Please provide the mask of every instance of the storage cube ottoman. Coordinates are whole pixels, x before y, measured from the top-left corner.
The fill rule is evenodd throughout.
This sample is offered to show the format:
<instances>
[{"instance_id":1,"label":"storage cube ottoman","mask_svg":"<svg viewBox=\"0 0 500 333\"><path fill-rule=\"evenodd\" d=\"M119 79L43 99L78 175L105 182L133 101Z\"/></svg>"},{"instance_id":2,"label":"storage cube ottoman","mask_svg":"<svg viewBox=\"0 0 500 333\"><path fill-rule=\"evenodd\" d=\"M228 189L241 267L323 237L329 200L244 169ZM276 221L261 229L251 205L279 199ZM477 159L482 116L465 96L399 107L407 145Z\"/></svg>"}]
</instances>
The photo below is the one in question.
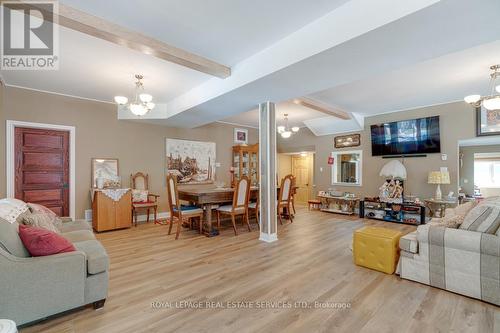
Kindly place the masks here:
<instances>
[{"instance_id":1,"label":"storage cube ottoman","mask_svg":"<svg viewBox=\"0 0 500 333\"><path fill-rule=\"evenodd\" d=\"M400 231L379 227L374 227L368 226L357 230L354 232L353 241L353 249L354 261L356 265L362 266L389 274L394 274L399 257L399 240L402 235Z\"/></svg>"}]
</instances>

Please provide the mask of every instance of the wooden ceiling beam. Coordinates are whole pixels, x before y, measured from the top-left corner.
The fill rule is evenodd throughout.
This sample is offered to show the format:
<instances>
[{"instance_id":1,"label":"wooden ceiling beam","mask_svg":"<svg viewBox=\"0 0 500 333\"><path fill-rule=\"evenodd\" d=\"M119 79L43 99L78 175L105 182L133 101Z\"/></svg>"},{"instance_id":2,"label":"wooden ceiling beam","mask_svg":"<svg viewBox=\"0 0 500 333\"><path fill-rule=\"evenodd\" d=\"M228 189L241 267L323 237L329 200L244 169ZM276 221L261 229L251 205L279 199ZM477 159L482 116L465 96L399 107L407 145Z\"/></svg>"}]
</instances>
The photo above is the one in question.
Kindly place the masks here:
<instances>
[{"instance_id":1,"label":"wooden ceiling beam","mask_svg":"<svg viewBox=\"0 0 500 333\"><path fill-rule=\"evenodd\" d=\"M207 74L221 78L228 78L231 74L231 68L218 63L203 57L173 46L111 22L69 6L59 3L58 14L55 19L56 23L67 28L101 39L138 51L144 54L151 55L164 60ZM26 3L44 12L45 9L38 7L36 3Z\"/></svg>"},{"instance_id":2,"label":"wooden ceiling beam","mask_svg":"<svg viewBox=\"0 0 500 333\"><path fill-rule=\"evenodd\" d=\"M301 97L293 100L293 103L321 112L325 114L345 120L349 120L352 119L351 114L345 111L335 108L305 97Z\"/></svg>"}]
</instances>

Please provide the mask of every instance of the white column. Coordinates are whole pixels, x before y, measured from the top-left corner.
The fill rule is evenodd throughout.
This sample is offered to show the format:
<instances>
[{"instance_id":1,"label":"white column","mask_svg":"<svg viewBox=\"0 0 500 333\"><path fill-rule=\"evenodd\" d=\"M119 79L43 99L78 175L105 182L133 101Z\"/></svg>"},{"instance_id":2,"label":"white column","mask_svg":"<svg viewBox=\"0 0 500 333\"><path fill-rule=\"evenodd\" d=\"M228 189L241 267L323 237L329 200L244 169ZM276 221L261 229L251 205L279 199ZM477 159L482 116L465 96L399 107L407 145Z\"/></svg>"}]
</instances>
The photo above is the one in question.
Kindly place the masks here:
<instances>
[{"instance_id":1,"label":"white column","mask_svg":"<svg viewBox=\"0 0 500 333\"><path fill-rule=\"evenodd\" d=\"M277 213L276 200L277 196L276 189L276 129L275 106L273 102L266 102L259 105L259 152L260 174L260 237L259 239L266 242L272 242L277 240Z\"/></svg>"}]
</instances>

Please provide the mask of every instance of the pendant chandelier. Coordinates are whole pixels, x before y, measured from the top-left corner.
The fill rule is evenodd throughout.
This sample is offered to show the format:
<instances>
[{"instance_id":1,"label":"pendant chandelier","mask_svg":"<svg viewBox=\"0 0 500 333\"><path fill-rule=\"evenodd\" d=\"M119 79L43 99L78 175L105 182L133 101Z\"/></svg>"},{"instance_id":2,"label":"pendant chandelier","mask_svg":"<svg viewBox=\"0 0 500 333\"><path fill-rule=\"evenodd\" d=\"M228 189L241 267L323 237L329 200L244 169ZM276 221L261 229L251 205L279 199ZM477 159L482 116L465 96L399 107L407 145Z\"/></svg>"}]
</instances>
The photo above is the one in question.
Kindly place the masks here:
<instances>
[{"instance_id":1,"label":"pendant chandelier","mask_svg":"<svg viewBox=\"0 0 500 333\"><path fill-rule=\"evenodd\" d=\"M142 82L144 76L136 73L135 77L137 80L135 84L136 85L134 97L130 103L128 98L124 96L115 96L114 98L115 102L119 105L126 105L133 114L137 116L143 116L153 109L155 107L155 103L152 102L153 96L149 94L145 93L144 86Z\"/></svg>"},{"instance_id":2,"label":"pendant chandelier","mask_svg":"<svg viewBox=\"0 0 500 333\"><path fill-rule=\"evenodd\" d=\"M292 134L293 134L297 133L300 129L300 128L295 126L295 127L290 128L288 122L288 114L284 114L285 126L278 126L277 129L278 133L280 134L282 138L290 138Z\"/></svg>"},{"instance_id":3,"label":"pendant chandelier","mask_svg":"<svg viewBox=\"0 0 500 333\"><path fill-rule=\"evenodd\" d=\"M464 98L464 101L470 104L475 107L480 107L481 105L486 109L491 111L496 110L500 110L500 65L494 65L490 67L492 72L490 75L490 83L489 92L490 94L486 96L482 96L478 94L469 95Z\"/></svg>"}]
</instances>

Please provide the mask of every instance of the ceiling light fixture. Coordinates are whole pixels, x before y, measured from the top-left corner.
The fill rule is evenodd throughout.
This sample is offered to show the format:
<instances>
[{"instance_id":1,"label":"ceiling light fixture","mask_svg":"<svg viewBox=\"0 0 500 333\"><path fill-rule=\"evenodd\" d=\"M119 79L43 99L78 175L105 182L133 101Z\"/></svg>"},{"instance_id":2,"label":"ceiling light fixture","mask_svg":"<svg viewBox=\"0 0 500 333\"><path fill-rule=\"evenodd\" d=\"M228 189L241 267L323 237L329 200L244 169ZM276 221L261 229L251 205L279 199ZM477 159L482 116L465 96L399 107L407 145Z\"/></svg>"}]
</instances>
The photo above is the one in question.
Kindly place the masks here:
<instances>
[{"instance_id":1,"label":"ceiling light fixture","mask_svg":"<svg viewBox=\"0 0 500 333\"><path fill-rule=\"evenodd\" d=\"M465 102L475 107L480 107L481 105L488 110L492 111L495 110L500 110L500 83L498 79L500 78L500 65L494 65L490 67L492 72L490 75L490 95L486 96L482 96L477 94L469 95L464 98Z\"/></svg>"},{"instance_id":2,"label":"ceiling light fixture","mask_svg":"<svg viewBox=\"0 0 500 333\"><path fill-rule=\"evenodd\" d=\"M136 73L135 77L137 80L135 84L136 85L134 98L132 102L128 102L128 98L124 96L115 96L114 98L115 102L119 105L128 105L129 110L136 116L143 116L153 109L155 107L155 103L152 102L153 96L144 92L144 86L142 82L144 76Z\"/></svg>"},{"instance_id":3,"label":"ceiling light fixture","mask_svg":"<svg viewBox=\"0 0 500 333\"><path fill-rule=\"evenodd\" d=\"M285 126L278 126L277 129L278 133L280 134L282 138L290 138L292 134L293 134L297 133L300 129L299 127L295 126L290 128L288 122L288 114L284 114Z\"/></svg>"}]
</instances>

